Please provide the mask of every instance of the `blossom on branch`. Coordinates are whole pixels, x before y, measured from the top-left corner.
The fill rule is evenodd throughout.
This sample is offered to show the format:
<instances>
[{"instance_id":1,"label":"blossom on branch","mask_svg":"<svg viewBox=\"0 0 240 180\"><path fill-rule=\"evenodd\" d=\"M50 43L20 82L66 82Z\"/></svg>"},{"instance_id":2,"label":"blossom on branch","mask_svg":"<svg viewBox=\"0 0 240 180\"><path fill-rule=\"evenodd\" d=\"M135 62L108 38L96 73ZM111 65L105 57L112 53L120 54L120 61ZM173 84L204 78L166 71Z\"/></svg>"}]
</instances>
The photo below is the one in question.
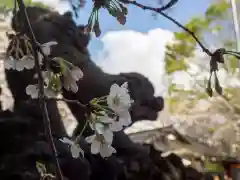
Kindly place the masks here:
<instances>
[{"instance_id":1,"label":"blossom on branch","mask_svg":"<svg viewBox=\"0 0 240 180\"><path fill-rule=\"evenodd\" d=\"M57 95L61 89L60 79L57 75L50 71L41 71L44 82L44 95L49 98L53 98L57 96ZM34 85L28 85L26 88L26 94L32 96L30 97L34 99L38 98L39 90L38 85L36 84ZM37 75L34 77L37 78Z\"/></svg>"},{"instance_id":2,"label":"blossom on branch","mask_svg":"<svg viewBox=\"0 0 240 180\"><path fill-rule=\"evenodd\" d=\"M49 56L51 53L51 46L56 45L57 45L57 42L55 41L51 41L46 43L45 43L41 45L42 53L44 53L44 55Z\"/></svg>"},{"instance_id":3,"label":"blossom on branch","mask_svg":"<svg viewBox=\"0 0 240 180\"><path fill-rule=\"evenodd\" d=\"M34 57L31 55L27 55L23 56L20 60L15 59L11 56L6 59L5 62L5 68L8 69L14 69L18 71L21 71L25 69L23 68L27 69L31 69L33 68L35 64L34 61Z\"/></svg>"},{"instance_id":4,"label":"blossom on branch","mask_svg":"<svg viewBox=\"0 0 240 180\"><path fill-rule=\"evenodd\" d=\"M70 91L70 90L75 93L78 91L78 87L77 82L78 81L83 77L83 73L81 69L77 67L73 67L72 69L68 68L66 68L66 69L63 73L64 80L63 81L63 85L66 90Z\"/></svg>"},{"instance_id":5,"label":"blossom on branch","mask_svg":"<svg viewBox=\"0 0 240 180\"><path fill-rule=\"evenodd\" d=\"M26 94L30 96L31 96L32 99L37 99L39 96L39 89L37 84L33 85L28 85L26 88ZM51 98L56 97L56 93L50 89L48 88L44 88L44 94L46 97Z\"/></svg>"},{"instance_id":6,"label":"blossom on branch","mask_svg":"<svg viewBox=\"0 0 240 180\"><path fill-rule=\"evenodd\" d=\"M98 135L94 134L94 135L87 137L86 140L88 143L91 143L91 152L92 154L96 154L100 153L100 154L103 158L111 156L114 153L116 153L116 150L110 145L112 144L107 143L102 135Z\"/></svg>"},{"instance_id":7,"label":"blossom on branch","mask_svg":"<svg viewBox=\"0 0 240 180\"><path fill-rule=\"evenodd\" d=\"M113 132L117 132L122 130L123 128L122 122L118 121L117 122L117 117L111 118L105 115L106 116L99 116L99 121L106 124L107 125L108 125L109 130Z\"/></svg>"},{"instance_id":8,"label":"blossom on branch","mask_svg":"<svg viewBox=\"0 0 240 180\"><path fill-rule=\"evenodd\" d=\"M80 147L80 146L71 140L65 137L59 140L62 141L62 142L67 144L70 145L70 150L73 158L78 158L80 153L83 155L81 156L84 156L84 152Z\"/></svg>"},{"instance_id":9,"label":"blossom on branch","mask_svg":"<svg viewBox=\"0 0 240 180\"><path fill-rule=\"evenodd\" d=\"M5 60L5 68L8 69L14 69L18 71L21 71L25 69L30 69L34 68L35 63L33 55L30 52L29 47L25 47L27 48L27 54L25 54L22 58L18 59L14 58L11 56L7 57ZM52 42L48 42L41 45L40 46L42 50L42 53L44 53L45 56L49 56L51 53L51 46L58 44L56 43L58 42L50 41ZM38 51L38 60L40 64L41 66L44 58L42 54ZM23 53L21 49L18 49L18 53L17 54L23 55Z\"/></svg>"},{"instance_id":10,"label":"blossom on branch","mask_svg":"<svg viewBox=\"0 0 240 180\"><path fill-rule=\"evenodd\" d=\"M110 92L107 98L107 103L109 107L110 108L114 111L119 118L118 119L119 123L123 124L121 125L124 126L128 126L132 123L131 118L129 111L129 107L130 108L133 101L130 96L128 92L128 85L126 81L125 83L120 86L116 84L113 84L110 89ZM117 124L119 125L121 124Z\"/></svg>"},{"instance_id":11,"label":"blossom on branch","mask_svg":"<svg viewBox=\"0 0 240 180\"><path fill-rule=\"evenodd\" d=\"M61 75L63 76L63 86L66 90L71 91L75 93L78 91L78 87L77 82L78 81L82 78L83 78L83 74L82 70L78 67L75 66L71 63L59 57L55 57L57 58L53 58L53 62L54 61L57 63L59 63L61 71Z\"/></svg>"}]
</instances>

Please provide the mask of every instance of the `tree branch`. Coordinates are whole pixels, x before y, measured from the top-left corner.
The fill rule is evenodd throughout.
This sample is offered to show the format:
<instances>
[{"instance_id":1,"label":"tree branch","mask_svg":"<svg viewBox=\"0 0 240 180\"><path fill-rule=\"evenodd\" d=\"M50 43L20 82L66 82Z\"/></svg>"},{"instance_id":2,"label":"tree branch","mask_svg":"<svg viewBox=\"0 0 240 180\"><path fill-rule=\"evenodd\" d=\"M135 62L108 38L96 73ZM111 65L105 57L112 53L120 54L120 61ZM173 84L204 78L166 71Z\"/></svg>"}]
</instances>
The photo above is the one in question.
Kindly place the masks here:
<instances>
[{"instance_id":1,"label":"tree branch","mask_svg":"<svg viewBox=\"0 0 240 180\"><path fill-rule=\"evenodd\" d=\"M45 133L48 141L52 149L52 152L54 157L56 168L56 174L57 180L63 180L63 177L58 159L58 156L56 148L54 142L51 129L50 121L44 96L44 82L40 68L40 66L38 56L38 50L39 48L38 43L34 34L27 14L25 5L23 1L24 0L17 0L20 12L21 17L24 22L26 27L27 27L30 32L30 37L31 43L33 47L34 53L35 69L37 73L38 77L39 95L39 102L43 117L44 125L45 129Z\"/></svg>"},{"instance_id":2,"label":"tree branch","mask_svg":"<svg viewBox=\"0 0 240 180\"><path fill-rule=\"evenodd\" d=\"M160 8L159 9L158 7L159 11L164 11L174 6L178 1L179 0L172 0L164 6Z\"/></svg>"},{"instance_id":3,"label":"tree branch","mask_svg":"<svg viewBox=\"0 0 240 180\"><path fill-rule=\"evenodd\" d=\"M71 100L64 98L47 98L47 100L48 100L63 101L67 103L71 103L79 105L81 108L86 109L87 107L87 105L85 105L79 101L77 100Z\"/></svg>"},{"instance_id":4,"label":"tree branch","mask_svg":"<svg viewBox=\"0 0 240 180\"><path fill-rule=\"evenodd\" d=\"M130 4L134 5L144 10L154 11L155 12L161 15L171 21L179 27L181 28L190 34L196 41L202 49L208 56L212 56L214 54L208 50L201 42L192 31L185 27L183 25L173 18L164 13L163 10L166 10L167 5L168 6L172 6L179 0L175 0L175 3L174 0L170 2L165 6L161 8L155 8L147 6L141 4L136 1L126 0L121 0L123 3Z\"/></svg>"}]
</instances>

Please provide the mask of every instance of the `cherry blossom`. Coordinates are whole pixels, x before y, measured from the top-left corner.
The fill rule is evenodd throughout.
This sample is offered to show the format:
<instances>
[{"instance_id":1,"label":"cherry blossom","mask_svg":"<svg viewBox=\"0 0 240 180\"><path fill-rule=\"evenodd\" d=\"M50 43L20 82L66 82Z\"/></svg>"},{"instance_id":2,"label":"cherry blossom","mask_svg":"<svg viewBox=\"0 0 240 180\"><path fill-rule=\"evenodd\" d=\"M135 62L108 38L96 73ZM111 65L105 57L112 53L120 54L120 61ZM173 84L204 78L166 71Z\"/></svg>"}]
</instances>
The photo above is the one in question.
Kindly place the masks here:
<instances>
[{"instance_id":1,"label":"cherry blossom","mask_svg":"<svg viewBox=\"0 0 240 180\"><path fill-rule=\"evenodd\" d=\"M128 126L132 123L131 118L129 111L129 109L133 101L130 96L128 92L129 92L127 88L128 86L127 82L126 82L120 86L116 84L113 84L110 89L110 92L107 98L107 103L109 107L110 108L116 113L119 118L118 121L118 123L110 125L112 126L119 127L116 129L120 128L121 124L123 126Z\"/></svg>"},{"instance_id":2,"label":"cherry blossom","mask_svg":"<svg viewBox=\"0 0 240 180\"><path fill-rule=\"evenodd\" d=\"M131 123L131 117L129 112L132 102L128 89L128 83L126 82L120 86L116 84L113 84L110 89L109 95L98 99L95 101L93 101L97 107L100 107L97 112L92 112L89 121L90 126L95 132L95 134L86 138L86 141L91 144L91 154L100 154L104 158L110 156L117 151L112 147L113 137L113 132L121 131L123 128L123 126L129 126ZM62 87L69 91L76 93L78 90L78 86L77 82L83 77L83 73L80 68L75 66L71 63L65 60L60 57L56 57L51 60L59 63L60 67L60 72L58 73L52 72L49 68L45 71L41 71L43 77L44 83L44 95L49 98L57 96L57 93ZM25 70L23 68L29 69L33 68L35 64L34 57L31 55L26 55L19 60L12 57L8 57L5 61L5 69L15 69L19 71ZM44 56L49 56L51 53L51 46L57 45L57 42L52 41L39 45L42 51L38 53L38 59L41 66L43 63ZM77 143L65 137L59 140L69 145L71 153L73 158L78 158L80 153L83 155L83 151ZM31 96L32 99L37 99L39 96L39 88L37 84L31 84L26 87L26 94ZM101 105L101 102L107 103L108 107ZM61 76L63 81L59 80ZM33 77L37 78L37 74Z\"/></svg>"},{"instance_id":3,"label":"cherry blossom","mask_svg":"<svg viewBox=\"0 0 240 180\"><path fill-rule=\"evenodd\" d=\"M80 147L80 146L71 140L65 137L59 140L62 141L62 142L67 144L70 145L70 150L73 158L78 158L80 153L83 155L81 156L84 156L84 152Z\"/></svg>"},{"instance_id":4,"label":"cherry blossom","mask_svg":"<svg viewBox=\"0 0 240 180\"><path fill-rule=\"evenodd\" d=\"M73 67L70 73L71 73L72 78L77 81L81 79L82 77L83 79L83 73L81 69L77 67Z\"/></svg>"},{"instance_id":5,"label":"cherry blossom","mask_svg":"<svg viewBox=\"0 0 240 180\"><path fill-rule=\"evenodd\" d=\"M13 57L12 56L8 57L7 59L5 59L4 63L5 69L15 69L15 64L14 66L15 61Z\"/></svg>"},{"instance_id":6,"label":"cherry blossom","mask_svg":"<svg viewBox=\"0 0 240 180\"><path fill-rule=\"evenodd\" d=\"M35 63L34 64L34 60L33 56L29 55L25 55L27 56L23 56L20 60L17 60L10 56L9 58L5 60L5 68L8 69L14 69L18 71L22 71L24 68L27 69L31 69L33 68Z\"/></svg>"},{"instance_id":7,"label":"cherry blossom","mask_svg":"<svg viewBox=\"0 0 240 180\"><path fill-rule=\"evenodd\" d=\"M61 81L60 80L59 77L54 76L55 74L53 72L49 71L41 71L44 82L44 95L49 98L53 98L57 96L58 96L59 90L61 87L61 85L57 84ZM29 85L26 89L26 93L29 95L33 98L37 98L38 96L37 97L36 92L38 95L39 90L37 85L36 84L34 85ZM38 75L36 74L35 73L34 78L38 78ZM55 82L58 81L60 81L59 82ZM58 87L59 85L60 87ZM56 85L53 85L54 84Z\"/></svg>"},{"instance_id":8,"label":"cherry blossom","mask_svg":"<svg viewBox=\"0 0 240 180\"><path fill-rule=\"evenodd\" d=\"M114 132L117 132L122 130L123 128L122 122L118 121L116 121L110 124L109 125L109 129Z\"/></svg>"},{"instance_id":9,"label":"cherry blossom","mask_svg":"<svg viewBox=\"0 0 240 180\"><path fill-rule=\"evenodd\" d=\"M55 41L51 41L46 43L45 43L41 45L42 53L43 51L44 55L49 56L51 53L51 46L56 45L57 45L57 42Z\"/></svg>"},{"instance_id":10,"label":"cherry blossom","mask_svg":"<svg viewBox=\"0 0 240 180\"><path fill-rule=\"evenodd\" d=\"M78 67L75 66L71 63L59 57L55 57L57 58L53 58L53 62L54 61L60 64L61 70L61 72L63 76L63 86L66 90L71 91L75 93L78 91L78 87L77 82L78 81L82 78L83 78L83 74L82 70Z\"/></svg>"},{"instance_id":11,"label":"cherry blossom","mask_svg":"<svg viewBox=\"0 0 240 180\"><path fill-rule=\"evenodd\" d=\"M92 154L96 154L100 153L100 154L103 158L111 156L114 153L116 153L116 150L110 145L112 144L109 144L103 140L103 136L99 135L95 135L94 133L94 135L87 137L86 140L88 143L91 143L91 152Z\"/></svg>"},{"instance_id":12,"label":"cherry blossom","mask_svg":"<svg viewBox=\"0 0 240 180\"><path fill-rule=\"evenodd\" d=\"M77 67L73 67L72 69L68 68L66 68L66 69L63 73L64 80L63 81L63 85L65 89L69 91L70 90L75 93L78 91L78 87L77 82L78 81L83 77L83 73L81 69Z\"/></svg>"},{"instance_id":13,"label":"cherry blossom","mask_svg":"<svg viewBox=\"0 0 240 180\"><path fill-rule=\"evenodd\" d=\"M127 86L128 86L126 81L125 83L120 86L116 84L113 84L110 89L110 92L107 98L107 102L109 107L116 112L119 112L123 110L129 109L131 105L132 101L128 92Z\"/></svg>"},{"instance_id":14,"label":"cherry blossom","mask_svg":"<svg viewBox=\"0 0 240 180\"><path fill-rule=\"evenodd\" d=\"M37 86L35 85L28 85L26 88L26 94L30 96L31 96L32 99L34 99L38 98L38 95L39 91Z\"/></svg>"},{"instance_id":15,"label":"cherry blossom","mask_svg":"<svg viewBox=\"0 0 240 180\"><path fill-rule=\"evenodd\" d=\"M111 144L113 140L113 132L109 129L108 125L102 124L104 123L95 122L95 123L91 125L92 124L90 124L93 130L95 130L97 133L98 134L103 136L103 139L106 143Z\"/></svg>"},{"instance_id":16,"label":"cherry blossom","mask_svg":"<svg viewBox=\"0 0 240 180\"><path fill-rule=\"evenodd\" d=\"M30 55L26 55L24 56L20 59L15 59L11 56L7 57L4 62L5 66L5 69L14 69L18 71L21 71L25 69L23 68L27 69L31 69L34 68L35 63L34 58L31 54ZM38 52L38 56L39 64L42 65L43 59L42 53Z\"/></svg>"},{"instance_id":17,"label":"cherry blossom","mask_svg":"<svg viewBox=\"0 0 240 180\"><path fill-rule=\"evenodd\" d=\"M116 120L118 119L116 117L112 118L111 118L106 115L102 116L98 116L99 121L108 125L109 130L113 132L117 132L122 130L123 128L122 122Z\"/></svg>"},{"instance_id":18,"label":"cherry blossom","mask_svg":"<svg viewBox=\"0 0 240 180\"><path fill-rule=\"evenodd\" d=\"M28 85L26 88L26 94L30 96L31 96L32 99L36 99L38 98L39 90L38 85L36 84L34 85ZM57 96L57 95L54 91L49 88L45 87L44 90L44 95L49 98L52 98Z\"/></svg>"},{"instance_id":19,"label":"cherry blossom","mask_svg":"<svg viewBox=\"0 0 240 180\"><path fill-rule=\"evenodd\" d=\"M25 65L23 66L27 69L31 69L34 68L35 62L34 61L34 57L31 55L26 55L28 56L23 56L21 60L19 61L21 62Z\"/></svg>"}]
</instances>

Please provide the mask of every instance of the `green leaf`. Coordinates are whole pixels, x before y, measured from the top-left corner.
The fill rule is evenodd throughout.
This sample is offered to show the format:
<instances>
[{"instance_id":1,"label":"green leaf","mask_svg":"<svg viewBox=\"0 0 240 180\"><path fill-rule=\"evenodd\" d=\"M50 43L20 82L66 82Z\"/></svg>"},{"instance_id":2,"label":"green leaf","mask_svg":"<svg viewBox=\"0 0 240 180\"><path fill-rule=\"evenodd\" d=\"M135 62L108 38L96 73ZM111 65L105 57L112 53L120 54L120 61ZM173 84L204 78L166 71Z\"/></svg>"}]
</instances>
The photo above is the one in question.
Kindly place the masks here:
<instances>
[{"instance_id":1,"label":"green leaf","mask_svg":"<svg viewBox=\"0 0 240 180\"><path fill-rule=\"evenodd\" d=\"M228 60L227 60L229 63L230 68L230 72L234 74L235 73L237 68L238 68L238 61L239 61L236 57L232 56L233 57L228 57Z\"/></svg>"},{"instance_id":2,"label":"green leaf","mask_svg":"<svg viewBox=\"0 0 240 180\"><path fill-rule=\"evenodd\" d=\"M39 162L36 162L36 167L40 175L42 176L47 173L47 171L45 165Z\"/></svg>"},{"instance_id":3,"label":"green leaf","mask_svg":"<svg viewBox=\"0 0 240 180\"><path fill-rule=\"evenodd\" d=\"M177 84L173 83L172 84L168 86L168 94L171 95L171 94L174 90L175 88L176 90L176 85Z\"/></svg>"},{"instance_id":4,"label":"green leaf","mask_svg":"<svg viewBox=\"0 0 240 180\"><path fill-rule=\"evenodd\" d=\"M186 64L184 59L178 60L173 59L169 58L165 61L165 70L167 74L171 74L175 72L176 71L186 71L188 69L188 65Z\"/></svg>"},{"instance_id":5,"label":"green leaf","mask_svg":"<svg viewBox=\"0 0 240 180\"><path fill-rule=\"evenodd\" d=\"M220 1L222 2L215 3L211 5L210 6L205 13L206 19L212 20L222 18L227 11L230 7L230 4L225 1Z\"/></svg>"}]
</instances>

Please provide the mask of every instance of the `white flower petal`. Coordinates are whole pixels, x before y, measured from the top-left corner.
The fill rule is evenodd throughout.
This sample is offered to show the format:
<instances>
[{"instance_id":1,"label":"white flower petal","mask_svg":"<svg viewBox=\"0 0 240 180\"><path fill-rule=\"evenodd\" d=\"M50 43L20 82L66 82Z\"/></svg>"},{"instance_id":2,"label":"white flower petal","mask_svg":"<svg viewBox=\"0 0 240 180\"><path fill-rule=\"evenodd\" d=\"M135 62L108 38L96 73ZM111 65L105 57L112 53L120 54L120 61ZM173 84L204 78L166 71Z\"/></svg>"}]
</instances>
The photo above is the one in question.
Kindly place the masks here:
<instances>
[{"instance_id":1,"label":"white flower petal","mask_svg":"<svg viewBox=\"0 0 240 180\"><path fill-rule=\"evenodd\" d=\"M107 102L108 106L112 109L113 106L114 108L114 104L112 95L111 94L107 96Z\"/></svg>"},{"instance_id":2,"label":"white flower petal","mask_svg":"<svg viewBox=\"0 0 240 180\"><path fill-rule=\"evenodd\" d=\"M85 138L85 139L87 143L91 143L95 140L96 136L95 133L94 135L89 136Z\"/></svg>"},{"instance_id":3,"label":"white flower petal","mask_svg":"<svg viewBox=\"0 0 240 180\"><path fill-rule=\"evenodd\" d=\"M26 70L27 69L31 69L34 68L35 63L33 62L35 61L31 61L29 60L25 65Z\"/></svg>"},{"instance_id":4,"label":"white flower petal","mask_svg":"<svg viewBox=\"0 0 240 180\"><path fill-rule=\"evenodd\" d=\"M54 41L50 41L52 42L49 42L42 44L42 50L45 55L48 56L51 54L51 47L52 45L56 45L58 43Z\"/></svg>"},{"instance_id":5,"label":"white flower petal","mask_svg":"<svg viewBox=\"0 0 240 180\"><path fill-rule=\"evenodd\" d=\"M78 91L78 86L76 82L71 75L69 71L67 72L69 73L65 73L64 76L64 80L63 84L64 88L68 91L70 90L75 93Z\"/></svg>"},{"instance_id":6,"label":"white flower petal","mask_svg":"<svg viewBox=\"0 0 240 180\"><path fill-rule=\"evenodd\" d=\"M70 85L71 91L75 93L77 93L78 89L78 86L76 82L72 82Z\"/></svg>"},{"instance_id":7,"label":"white flower petal","mask_svg":"<svg viewBox=\"0 0 240 180\"><path fill-rule=\"evenodd\" d=\"M68 81L67 83L64 79L63 86L68 92L70 89L70 85L69 87Z\"/></svg>"},{"instance_id":8,"label":"white flower petal","mask_svg":"<svg viewBox=\"0 0 240 180\"><path fill-rule=\"evenodd\" d=\"M61 138L63 139L58 139L64 143L71 145L73 144L73 141L65 137Z\"/></svg>"},{"instance_id":9,"label":"white flower petal","mask_svg":"<svg viewBox=\"0 0 240 180\"><path fill-rule=\"evenodd\" d=\"M132 123L131 119L131 115L130 115L129 111L123 111L119 113L119 120L123 126L128 126Z\"/></svg>"},{"instance_id":10,"label":"white flower petal","mask_svg":"<svg viewBox=\"0 0 240 180\"><path fill-rule=\"evenodd\" d=\"M72 146L71 144L70 150L73 158L78 158L80 153L83 155L84 155L84 153L82 149L80 148L78 144L73 144Z\"/></svg>"},{"instance_id":11,"label":"white flower petal","mask_svg":"<svg viewBox=\"0 0 240 180\"><path fill-rule=\"evenodd\" d=\"M48 84L49 84L51 76L51 72L49 71L42 71L42 76L44 80L45 83Z\"/></svg>"},{"instance_id":12,"label":"white flower petal","mask_svg":"<svg viewBox=\"0 0 240 180\"><path fill-rule=\"evenodd\" d=\"M33 68L35 64L33 56L32 56L26 55L28 56L25 56L20 60L24 62L24 67L27 69L32 69Z\"/></svg>"},{"instance_id":13,"label":"white flower petal","mask_svg":"<svg viewBox=\"0 0 240 180\"><path fill-rule=\"evenodd\" d=\"M13 68L13 64L14 62L13 61L15 60L11 60L9 59L4 61L4 65L5 69L9 69L8 70Z\"/></svg>"},{"instance_id":14,"label":"white flower petal","mask_svg":"<svg viewBox=\"0 0 240 180\"><path fill-rule=\"evenodd\" d=\"M59 44L55 41L50 41L41 45L46 46L50 46L48 47Z\"/></svg>"},{"instance_id":15,"label":"white flower petal","mask_svg":"<svg viewBox=\"0 0 240 180\"><path fill-rule=\"evenodd\" d=\"M95 123L94 127L96 131L100 134L103 134L105 132L105 128L103 124L101 123Z\"/></svg>"},{"instance_id":16,"label":"white flower petal","mask_svg":"<svg viewBox=\"0 0 240 180\"><path fill-rule=\"evenodd\" d=\"M96 139L94 139L91 145L91 153L94 154L98 154L100 151L101 146L101 142L100 142Z\"/></svg>"},{"instance_id":17,"label":"white flower petal","mask_svg":"<svg viewBox=\"0 0 240 180\"><path fill-rule=\"evenodd\" d=\"M38 51L38 56L39 64L42 65L43 61L43 55L39 52Z\"/></svg>"},{"instance_id":18,"label":"white flower petal","mask_svg":"<svg viewBox=\"0 0 240 180\"><path fill-rule=\"evenodd\" d=\"M49 98L53 98L57 96L57 93L56 93L52 90L48 88L45 88L44 90L45 96Z\"/></svg>"},{"instance_id":19,"label":"white flower petal","mask_svg":"<svg viewBox=\"0 0 240 180\"><path fill-rule=\"evenodd\" d=\"M17 60L16 63L16 70L18 71L22 71L23 70L25 66L23 61L19 60Z\"/></svg>"},{"instance_id":20,"label":"white flower petal","mask_svg":"<svg viewBox=\"0 0 240 180\"><path fill-rule=\"evenodd\" d=\"M123 126L120 121L115 121L109 125L109 129L114 132L117 132L122 130L123 128Z\"/></svg>"},{"instance_id":21,"label":"white flower petal","mask_svg":"<svg viewBox=\"0 0 240 180\"><path fill-rule=\"evenodd\" d=\"M28 85L26 88L26 94L29 95L34 99L38 98L38 93L39 91L36 85Z\"/></svg>"},{"instance_id":22,"label":"white flower petal","mask_svg":"<svg viewBox=\"0 0 240 180\"><path fill-rule=\"evenodd\" d=\"M93 123L89 123L90 128L93 130L95 130L94 125Z\"/></svg>"},{"instance_id":23,"label":"white flower petal","mask_svg":"<svg viewBox=\"0 0 240 180\"><path fill-rule=\"evenodd\" d=\"M119 90L119 85L115 83L111 85L113 86L110 87L110 95L115 96L116 96Z\"/></svg>"},{"instance_id":24,"label":"white flower petal","mask_svg":"<svg viewBox=\"0 0 240 180\"><path fill-rule=\"evenodd\" d=\"M112 144L113 138L113 132L108 129L107 128L103 134L102 134L106 142L106 143L111 144Z\"/></svg>"},{"instance_id":25,"label":"white flower petal","mask_svg":"<svg viewBox=\"0 0 240 180\"><path fill-rule=\"evenodd\" d=\"M107 123L111 123L115 120L114 119L107 116L100 116L98 117L100 122Z\"/></svg>"},{"instance_id":26,"label":"white flower petal","mask_svg":"<svg viewBox=\"0 0 240 180\"><path fill-rule=\"evenodd\" d=\"M16 66L15 65L16 63L15 62L16 60L11 56L7 57L4 61L5 70L6 69L15 69Z\"/></svg>"},{"instance_id":27,"label":"white flower petal","mask_svg":"<svg viewBox=\"0 0 240 180\"><path fill-rule=\"evenodd\" d=\"M107 144L103 144L100 150L100 154L103 158L111 156L112 154L116 152L116 150L111 146Z\"/></svg>"},{"instance_id":28,"label":"white flower petal","mask_svg":"<svg viewBox=\"0 0 240 180\"><path fill-rule=\"evenodd\" d=\"M82 78L83 78L83 73L81 69L77 67L74 67L71 71L71 75L73 78L73 80L74 78L76 82L77 81Z\"/></svg>"},{"instance_id":29,"label":"white flower petal","mask_svg":"<svg viewBox=\"0 0 240 180\"><path fill-rule=\"evenodd\" d=\"M126 82L122 84L121 87L122 88L126 90L128 93L128 82Z\"/></svg>"},{"instance_id":30,"label":"white flower petal","mask_svg":"<svg viewBox=\"0 0 240 180\"><path fill-rule=\"evenodd\" d=\"M110 89L110 92L107 98L107 103L109 107L117 113L124 110L128 110L130 108L131 104L132 103L131 98L126 87L127 87L127 83L124 83L120 88L117 84L113 84Z\"/></svg>"}]
</instances>

